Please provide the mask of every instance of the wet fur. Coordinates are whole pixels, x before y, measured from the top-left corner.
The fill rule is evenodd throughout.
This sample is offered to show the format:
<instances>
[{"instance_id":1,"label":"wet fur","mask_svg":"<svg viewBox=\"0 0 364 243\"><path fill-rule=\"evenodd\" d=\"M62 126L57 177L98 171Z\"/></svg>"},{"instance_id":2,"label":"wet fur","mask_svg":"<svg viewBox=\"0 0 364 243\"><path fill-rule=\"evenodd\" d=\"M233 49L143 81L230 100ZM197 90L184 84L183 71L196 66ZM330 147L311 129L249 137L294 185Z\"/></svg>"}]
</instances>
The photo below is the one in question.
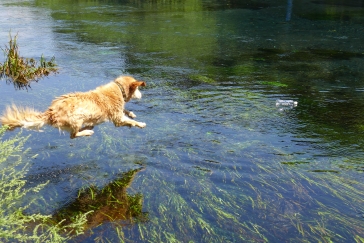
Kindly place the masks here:
<instances>
[{"instance_id":1,"label":"wet fur","mask_svg":"<svg viewBox=\"0 0 364 243\"><path fill-rule=\"evenodd\" d=\"M146 86L145 82L136 80L128 76L120 76L112 82L87 92L80 92L63 95L55 99L47 110L43 113L27 107L24 108L13 105L7 107L4 113L0 118L2 125L7 125L10 130L20 127L39 130L44 125L49 125L69 132L72 139L76 137L85 136L89 136L94 133L92 130L94 126L109 120L116 126L135 126L143 128L147 125L129 118L136 118L135 114L124 109L125 103L132 98L141 98L141 94L138 88L140 86ZM125 96L125 101L119 85L123 88Z\"/></svg>"}]
</instances>

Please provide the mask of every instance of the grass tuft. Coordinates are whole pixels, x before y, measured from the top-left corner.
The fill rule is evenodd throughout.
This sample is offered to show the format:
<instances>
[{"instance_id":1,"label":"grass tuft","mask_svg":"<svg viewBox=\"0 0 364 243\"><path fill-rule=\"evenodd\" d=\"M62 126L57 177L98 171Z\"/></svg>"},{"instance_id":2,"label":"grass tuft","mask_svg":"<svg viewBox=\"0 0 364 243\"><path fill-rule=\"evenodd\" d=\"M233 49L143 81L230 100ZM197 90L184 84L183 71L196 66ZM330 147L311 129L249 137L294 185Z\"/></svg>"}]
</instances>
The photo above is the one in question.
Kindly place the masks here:
<instances>
[{"instance_id":1,"label":"grass tuft","mask_svg":"<svg viewBox=\"0 0 364 243\"><path fill-rule=\"evenodd\" d=\"M25 58L20 56L19 52L19 48L17 42L17 34L13 38L10 32L8 46L5 45L4 49L0 48L4 51L5 60L4 63L0 63L0 78L5 78L7 83L13 83L16 89L30 88L30 83L34 81L38 82L42 77L47 76L52 73L57 73L58 68L55 62L55 57L52 57L50 61L47 61L42 55L40 58L39 63L32 58Z\"/></svg>"}]
</instances>

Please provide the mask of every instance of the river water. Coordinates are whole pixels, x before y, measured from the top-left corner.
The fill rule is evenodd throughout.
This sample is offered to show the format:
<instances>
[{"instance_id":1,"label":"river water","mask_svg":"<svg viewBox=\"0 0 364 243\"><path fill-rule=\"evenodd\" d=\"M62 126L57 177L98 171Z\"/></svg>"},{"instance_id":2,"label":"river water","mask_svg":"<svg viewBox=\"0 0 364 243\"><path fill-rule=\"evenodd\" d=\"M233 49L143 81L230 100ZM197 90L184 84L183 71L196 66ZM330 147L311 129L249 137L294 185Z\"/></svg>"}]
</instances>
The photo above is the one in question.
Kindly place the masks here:
<instances>
[{"instance_id":1,"label":"river water","mask_svg":"<svg viewBox=\"0 0 364 243\"><path fill-rule=\"evenodd\" d=\"M292 10L286 1L189 0L153 1L124 0L120 1L52 1L48 0L18 1L4 1L0 2L0 43L7 44L10 33L17 34L21 56L37 58L42 54L48 58L55 56L60 72L31 85L29 90L16 90L4 81L0 82L1 110L11 103L45 110L54 97L70 92L91 90L121 75L131 75L147 83L141 100L128 103L127 108L137 114L137 120L148 124L145 129L116 128L110 123L98 125L93 136L70 140L68 135L48 126L43 132L23 131L23 135L32 134L24 147L30 149L28 159L31 165L27 178L29 185L50 182L38 195L33 195L37 200L30 211L64 217L81 212L93 201L79 200L80 191L99 191L99 200L92 209L96 212L88 221L86 234L75 240L83 242L190 242L362 242L364 238L364 139L364 73L364 1L318 0L294 0ZM107 201L101 192L121 181L122 186L110 192L118 205L103 205L101 201ZM291 99L298 102L297 107L282 110L276 107L276 99ZM5 135L11 137L16 131Z\"/></svg>"}]
</instances>

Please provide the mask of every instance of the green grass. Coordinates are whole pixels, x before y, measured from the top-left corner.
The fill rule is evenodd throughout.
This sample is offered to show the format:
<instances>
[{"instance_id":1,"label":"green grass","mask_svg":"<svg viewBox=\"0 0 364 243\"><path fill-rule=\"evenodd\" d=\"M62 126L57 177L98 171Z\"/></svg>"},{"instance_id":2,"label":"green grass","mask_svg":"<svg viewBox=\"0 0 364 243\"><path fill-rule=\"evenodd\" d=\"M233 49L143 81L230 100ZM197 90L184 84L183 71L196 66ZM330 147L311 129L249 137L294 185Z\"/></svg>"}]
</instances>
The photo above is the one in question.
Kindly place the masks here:
<instances>
[{"instance_id":1,"label":"green grass","mask_svg":"<svg viewBox=\"0 0 364 243\"><path fill-rule=\"evenodd\" d=\"M29 200L29 194L33 194L40 195L40 192L47 183L37 185L37 186L30 187L25 179L29 167L28 163L22 162L28 150L23 150L23 146L29 137L22 137L20 133L13 137L7 140L2 140L6 127L2 126L0 130L0 174L1 178L0 183L0 241L3 242L64 242L78 235L83 233L83 228L86 221L86 214L78 215L73 221L66 225L62 224L63 218L56 222L52 220L52 216L39 213L28 214L26 211L34 206L35 200Z\"/></svg>"},{"instance_id":2,"label":"green grass","mask_svg":"<svg viewBox=\"0 0 364 243\"><path fill-rule=\"evenodd\" d=\"M55 63L55 56L48 62L42 55L40 58L39 63L32 58L25 58L20 56L19 52L19 48L17 42L17 34L13 37L9 33L9 42L7 47L6 44L4 49L2 49L5 57L4 63L0 63L0 77L6 79L7 83L14 83L15 88L19 89L26 88L30 87L30 83L34 81L38 81L43 77L47 76L52 73L56 73L58 69Z\"/></svg>"}]
</instances>

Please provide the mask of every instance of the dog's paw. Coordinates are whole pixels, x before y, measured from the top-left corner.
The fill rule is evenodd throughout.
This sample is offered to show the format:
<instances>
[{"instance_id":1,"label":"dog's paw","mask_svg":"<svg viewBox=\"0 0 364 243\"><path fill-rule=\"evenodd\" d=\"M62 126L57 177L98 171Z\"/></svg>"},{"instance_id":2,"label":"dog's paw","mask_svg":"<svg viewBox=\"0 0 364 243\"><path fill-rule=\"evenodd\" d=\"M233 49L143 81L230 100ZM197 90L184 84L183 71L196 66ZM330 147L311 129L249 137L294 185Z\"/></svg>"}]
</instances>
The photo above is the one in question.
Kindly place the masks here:
<instances>
[{"instance_id":1,"label":"dog's paw","mask_svg":"<svg viewBox=\"0 0 364 243\"><path fill-rule=\"evenodd\" d=\"M79 132L74 136L78 137L85 136L90 136L94 134L94 131L90 130L84 130L80 132Z\"/></svg>"},{"instance_id":2,"label":"dog's paw","mask_svg":"<svg viewBox=\"0 0 364 243\"><path fill-rule=\"evenodd\" d=\"M136 125L141 128L142 128L146 127L146 123L140 122Z\"/></svg>"},{"instance_id":3,"label":"dog's paw","mask_svg":"<svg viewBox=\"0 0 364 243\"><path fill-rule=\"evenodd\" d=\"M85 130L84 133L85 131L85 136L90 136L94 134L94 131L90 130Z\"/></svg>"},{"instance_id":4,"label":"dog's paw","mask_svg":"<svg viewBox=\"0 0 364 243\"><path fill-rule=\"evenodd\" d=\"M136 116L133 112L129 112L128 116L131 118L136 118Z\"/></svg>"}]
</instances>

